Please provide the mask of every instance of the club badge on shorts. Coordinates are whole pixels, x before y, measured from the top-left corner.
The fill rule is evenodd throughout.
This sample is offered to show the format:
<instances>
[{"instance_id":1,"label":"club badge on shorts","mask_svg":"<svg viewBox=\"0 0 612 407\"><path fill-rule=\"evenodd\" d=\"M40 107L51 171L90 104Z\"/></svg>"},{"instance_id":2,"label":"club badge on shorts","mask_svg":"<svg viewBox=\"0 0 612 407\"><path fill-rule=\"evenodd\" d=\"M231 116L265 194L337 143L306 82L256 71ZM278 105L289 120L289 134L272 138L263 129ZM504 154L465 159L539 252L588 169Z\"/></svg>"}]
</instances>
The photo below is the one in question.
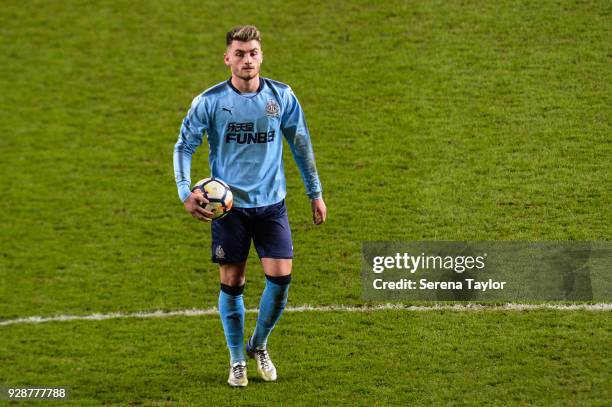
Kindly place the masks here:
<instances>
[{"instance_id":1,"label":"club badge on shorts","mask_svg":"<svg viewBox=\"0 0 612 407\"><path fill-rule=\"evenodd\" d=\"M224 259L225 257L225 253L221 245L218 245L215 251L215 256L220 259Z\"/></svg>"}]
</instances>

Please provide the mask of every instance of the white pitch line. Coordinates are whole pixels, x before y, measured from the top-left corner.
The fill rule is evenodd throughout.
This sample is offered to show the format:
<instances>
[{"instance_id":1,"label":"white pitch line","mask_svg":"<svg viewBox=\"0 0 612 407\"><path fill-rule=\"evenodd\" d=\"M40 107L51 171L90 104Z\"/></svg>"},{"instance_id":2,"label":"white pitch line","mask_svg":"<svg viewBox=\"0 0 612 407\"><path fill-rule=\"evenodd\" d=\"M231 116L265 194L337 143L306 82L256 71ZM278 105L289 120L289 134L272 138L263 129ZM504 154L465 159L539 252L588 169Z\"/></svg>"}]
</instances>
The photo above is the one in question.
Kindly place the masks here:
<instances>
[{"instance_id":1,"label":"white pitch line","mask_svg":"<svg viewBox=\"0 0 612 407\"><path fill-rule=\"evenodd\" d=\"M509 303L502 305L493 305L471 304L456 304L450 305L442 304L427 306L408 306L400 304L385 304L369 306L348 306L344 305L314 306L306 305L286 308L285 312L369 312L389 310L406 311L516 311L543 310L574 311L612 311L612 304L608 303L588 304L519 304ZM92 320L101 320L125 318L160 318L178 316L188 316L218 315L218 308L169 311L162 311L123 313L118 312L105 314L98 313L87 315L60 315L48 317L34 316L0 321L0 326L20 324L35 324L59 321ZM258 313L257 308L246 309L246 313Z\"/></svg>"}]
</instances>

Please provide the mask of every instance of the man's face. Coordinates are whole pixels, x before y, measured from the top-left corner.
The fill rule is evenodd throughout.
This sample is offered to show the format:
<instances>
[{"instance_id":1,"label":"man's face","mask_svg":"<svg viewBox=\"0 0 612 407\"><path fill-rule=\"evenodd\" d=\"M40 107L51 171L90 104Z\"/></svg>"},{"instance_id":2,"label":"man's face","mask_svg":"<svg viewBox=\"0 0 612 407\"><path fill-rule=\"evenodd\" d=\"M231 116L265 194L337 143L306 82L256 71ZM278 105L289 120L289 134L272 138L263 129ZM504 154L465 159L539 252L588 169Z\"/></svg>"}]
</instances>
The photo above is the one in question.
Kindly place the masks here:
<instances>
[{"instance_id":1,"label":"man's face","mask_svg":"<svg viewBox=\"0 0 612 407\"><path fill-rule=\"evenodd\" d=\"M252 40L248 42L236 41L235 39L227 49L224 58L225 64L231 69L232 75L244 80L248 80L252 79L258 75L260 70L260 66L263 60L260 43L256 40Z\"/></svg>"}]
</instances>

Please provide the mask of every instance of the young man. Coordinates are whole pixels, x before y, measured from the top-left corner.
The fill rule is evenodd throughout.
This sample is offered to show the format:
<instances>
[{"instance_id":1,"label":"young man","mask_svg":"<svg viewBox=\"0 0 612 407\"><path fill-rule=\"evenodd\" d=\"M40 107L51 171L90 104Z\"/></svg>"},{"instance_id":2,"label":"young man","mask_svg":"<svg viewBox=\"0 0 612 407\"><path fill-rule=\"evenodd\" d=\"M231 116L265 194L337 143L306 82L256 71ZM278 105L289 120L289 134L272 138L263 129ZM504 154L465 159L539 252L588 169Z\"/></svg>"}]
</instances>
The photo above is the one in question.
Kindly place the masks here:
<instances>
[{"instance_id":1,"label":"young man","mask_svg":"<svg viewBox=\"0 0 612 407\"><path fill-rule=\"evenodd\" d=\"M210 88L194 99L188 113L183 122L174 151L174 168L179 195L186 209L192 216L204 221L210 221L212 213L202 208L206 201L201 191L190 192L190 170L192 154L202 142L202 137L205 132L210 150L209 161L212 176L229 184L234 196L234 206L227 216L212 223L212 261L220 264L221 289L219 299L219 310L230 356L230 369L228 383L232 386L246 386L248 382L244 342L244 311L243 295L245 280L246 261L252 239L261 260L266 279L266 284L260 302L256 327L246 346L246 354L256 360L258 373L265 381L274 381L277 377L276 370L267 350L267 339L278 320L286 304L292 268L293 247L284 199L286 191L282 154L282 135L287 140L299 169L311 204L314 224L320 225L326 220L326 210L308 131L302 110L296 97L288 85L259 76L263 57L259 30L253 26L243 26L226 33L227 46L223 61L231 69L231 78Z\"/></svg>"}]
</instances>

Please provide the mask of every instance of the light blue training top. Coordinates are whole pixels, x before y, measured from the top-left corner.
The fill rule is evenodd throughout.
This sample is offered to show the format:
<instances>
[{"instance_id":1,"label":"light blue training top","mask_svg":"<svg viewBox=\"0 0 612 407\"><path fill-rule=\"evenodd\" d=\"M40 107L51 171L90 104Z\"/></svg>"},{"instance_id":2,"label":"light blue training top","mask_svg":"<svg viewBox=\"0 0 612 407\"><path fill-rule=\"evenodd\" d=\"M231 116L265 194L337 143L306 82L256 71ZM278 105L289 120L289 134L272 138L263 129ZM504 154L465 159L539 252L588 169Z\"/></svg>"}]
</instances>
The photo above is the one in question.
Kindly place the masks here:
<instances>
[{"instance_id":1,"label":"light blue training top","mask_svg":"<svg viewBox=\"0 0 612 407\"><path fill-rule=\"evenodd\" d=\"M219 178L229 184L234 196L234 206L248 208L270 205L282 201L286 194L286 186L282 155L283 146L281 133L287 141L301 174L308 196L312 199L321 198L322 189L317 172L309 133L301 106L289 85L266 78L260 78L260 88L254 93L241 93L232 85L230 80L222 82L210 88L195 98L182 124L173 155L175 177L180 199L184 202L190 194L190 172L192 155L201 144L205 132L209 146L209 163L212 177Z\"/></svg>"}]
</instances>

